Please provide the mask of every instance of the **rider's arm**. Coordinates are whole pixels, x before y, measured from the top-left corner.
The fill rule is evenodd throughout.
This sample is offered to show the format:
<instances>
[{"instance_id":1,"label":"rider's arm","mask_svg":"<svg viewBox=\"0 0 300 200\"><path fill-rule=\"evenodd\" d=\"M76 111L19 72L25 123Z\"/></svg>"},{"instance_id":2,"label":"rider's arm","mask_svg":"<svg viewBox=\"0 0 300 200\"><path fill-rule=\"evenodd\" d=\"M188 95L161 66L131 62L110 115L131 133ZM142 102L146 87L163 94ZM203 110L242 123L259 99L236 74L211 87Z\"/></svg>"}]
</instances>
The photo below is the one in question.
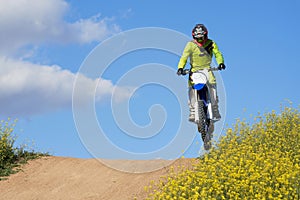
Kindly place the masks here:
<instances>
[{"instance_id":1,"label":"rider's arm","mask_svg":"<svg viewBox=\"0 0 300 200\"><path fill-rule=\"evenodd\" d=\"M224 63L224 59L222 54L219 49L216 43L214 41L213 46L213 53L218 64L219 66L220 63Z\"/></svg>"},{"instance_id":2,"label":"rider's arm","mask_svg":"<svg viewBox=\"0 0 300 200\"><path fill-rule=\"evenodd\" d=\"M185 47L181 57L178 64L178 69L182 68L182 70L185 66L190 55L191 55L192 49L192 43L190 42L188 42Z\"/></svg>"}]
</instances>

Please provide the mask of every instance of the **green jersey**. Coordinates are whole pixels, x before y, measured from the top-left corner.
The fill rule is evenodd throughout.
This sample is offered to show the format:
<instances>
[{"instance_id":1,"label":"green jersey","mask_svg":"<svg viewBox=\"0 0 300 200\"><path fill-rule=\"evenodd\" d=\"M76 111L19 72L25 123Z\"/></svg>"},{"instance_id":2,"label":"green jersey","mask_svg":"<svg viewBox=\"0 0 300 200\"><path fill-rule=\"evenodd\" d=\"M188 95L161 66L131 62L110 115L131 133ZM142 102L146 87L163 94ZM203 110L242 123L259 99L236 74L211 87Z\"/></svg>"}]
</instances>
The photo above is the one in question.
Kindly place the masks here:
<instances>
[{"instance_id":1,"label":"green jersey","mask_svg":"<svg viewBox=\"0 0 300 200\"><path fill-rule=\"evenodd\" d=\"M207 68L211 68L210 67L212 60L213 54L218 64L223 63L224 63L224 58L217 45L213 40L207 39L207 40L202 46L198 43L194 41L191 41L187 43L185 47L182 55L178 64L178 69L180 68L184 68L186 64L188 59L190 59L191 71L193 72ZM210 72L210 76L209 81L211 84L215 84L216 82L215 78L212 72Z\"/></svg>"}]
</instances>

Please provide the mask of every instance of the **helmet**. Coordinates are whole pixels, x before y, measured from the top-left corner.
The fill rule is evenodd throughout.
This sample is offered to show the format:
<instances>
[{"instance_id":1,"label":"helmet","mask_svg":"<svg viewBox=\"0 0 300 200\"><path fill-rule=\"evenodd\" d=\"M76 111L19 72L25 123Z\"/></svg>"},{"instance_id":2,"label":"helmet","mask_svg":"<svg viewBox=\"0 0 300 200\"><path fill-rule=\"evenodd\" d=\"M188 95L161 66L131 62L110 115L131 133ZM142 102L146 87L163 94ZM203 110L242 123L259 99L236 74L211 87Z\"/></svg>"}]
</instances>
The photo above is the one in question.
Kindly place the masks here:
<instances>
[{"instance_id":1,"label":"helmet","mask_svg":"<svg viewBox=\"0 0 300 200\"><path fill-rule=\"evenodd\" d=\"M199 42L201 42L207 39L208 31L206 27L202 24L198 24L193 28L192 33L193 38L197 40Z\"/></svg>"}]
</instances>

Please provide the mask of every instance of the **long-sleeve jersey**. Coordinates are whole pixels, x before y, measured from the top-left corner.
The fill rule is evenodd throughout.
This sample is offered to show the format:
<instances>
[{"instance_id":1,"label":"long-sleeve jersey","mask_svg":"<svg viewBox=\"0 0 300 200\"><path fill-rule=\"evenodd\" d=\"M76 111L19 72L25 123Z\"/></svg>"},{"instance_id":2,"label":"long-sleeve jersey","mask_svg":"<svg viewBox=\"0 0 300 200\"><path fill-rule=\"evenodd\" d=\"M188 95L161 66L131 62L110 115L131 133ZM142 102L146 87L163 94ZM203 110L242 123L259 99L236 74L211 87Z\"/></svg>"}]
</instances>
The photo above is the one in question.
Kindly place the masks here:
<instances>
[{"instance_id":1,"label":"long-sleeve jersey","mask_svg":"<svg viewBox=\"0 0 300 200\"><path fill-rule=\"evenodd\" d=\"M218 47L216 43L212 40L208 39L202 47L198 45L193 41L188 42L185 47L182 55L178 64L178 68L184 68L187 62L188 58L190 58L190 62L192 69L193 72L199 70L206 68L209 68L212 61L212 56L214 55L217 62L219 64L224 62L223 56Z\"/></svg>"},{"instance_id":2,"label":"long-sleeve jersey","mask_svg":"<svg viewBox=\"0 0 300 200\"><path fill-rule=\"evenodd\" d=\"M212 40L208 39L203 46L201 46L194 41L191 41L187 43L185 47L182 55L179 61L178 65L178 69L182 68L182 70L185 66L189 57L190 60L191 68L192 73L193 72L207 68L211 68L210 67L212 60L213 54L218 64L223 63L224 63L224 59L222 54L219 50L217 44ZM214 75L212 71L210 71L209 74L209 83L214 84L216 84L216 80ZM191 84L189 81L189 85Z\"/></svg>"}]
</instances>

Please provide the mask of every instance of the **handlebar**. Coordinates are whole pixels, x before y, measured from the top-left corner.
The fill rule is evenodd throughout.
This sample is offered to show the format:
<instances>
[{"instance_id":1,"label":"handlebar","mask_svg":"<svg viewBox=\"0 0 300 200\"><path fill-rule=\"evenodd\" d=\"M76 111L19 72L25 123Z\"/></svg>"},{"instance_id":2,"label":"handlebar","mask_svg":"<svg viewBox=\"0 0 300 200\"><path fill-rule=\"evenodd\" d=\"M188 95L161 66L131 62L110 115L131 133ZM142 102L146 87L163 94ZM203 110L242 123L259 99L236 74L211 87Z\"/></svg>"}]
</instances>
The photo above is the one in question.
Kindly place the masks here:
<instances>
[{"instance_id":1,"label":"handlebar","mask_svg":"<svg viewBox=\"0 0 300 200\"><path fill-rule=\"evenodd\" d=\"M191 69L184 69L182 74L183 76L189 74L191 71ZM212 67L207 69L209 71L218 71L219 70L218 67Z\"/></svg>"}]
</instances>

